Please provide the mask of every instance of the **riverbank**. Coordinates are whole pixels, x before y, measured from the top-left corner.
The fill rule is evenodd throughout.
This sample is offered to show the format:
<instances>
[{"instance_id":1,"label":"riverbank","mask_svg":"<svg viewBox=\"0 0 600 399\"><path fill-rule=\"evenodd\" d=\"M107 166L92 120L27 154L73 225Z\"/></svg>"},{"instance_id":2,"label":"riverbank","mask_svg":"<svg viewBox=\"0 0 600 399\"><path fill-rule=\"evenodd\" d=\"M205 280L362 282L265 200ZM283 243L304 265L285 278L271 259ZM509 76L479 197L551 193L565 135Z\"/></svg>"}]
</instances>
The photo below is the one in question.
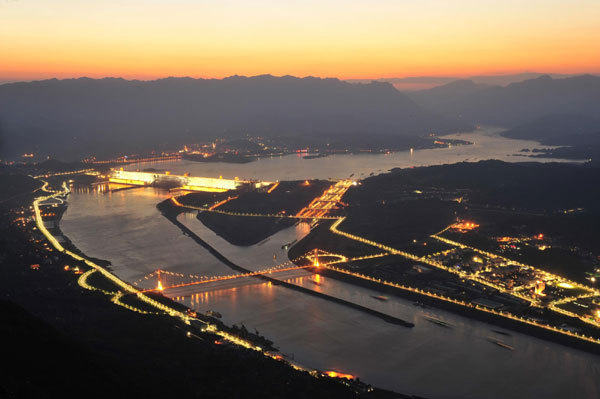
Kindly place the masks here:
<instances>
[{"instance_id":1,"label":"riverbank","mask_svg":"<svg viewBox=\"0 0 600 399\"><path fill-rule=\"evenodd\" d=\"M6 260L13 268L0 268L2 293L53 325L59 324L69 340L84 340L92 346L92 358L101 358L102 365L94 365L98 384L106 384L107 390L97 389L89 397L99 397L141 394L148 397L164 397L173 394L179 397L197 397L199 391L212 397L253 396L258 394L262 397L327 397L410 398L392 392L375 389L359 381L331 378L319 373L291 367L282 357L266 353L267 346L260 350L243 348L228 342L237 340L232 334L264 343L264 337L255 337L244 328L229 328L215 320L197 324L194 316L191 321L166 315L160 310L193 313L188 307L156 294L144 294L152 300L141 302L136 296L120 292L123 283L117 279L106 279L104 272L98 273L99 266L90 269L91 262L68 250L56 250L51 247L63 248L51 240L51 246L43 239L28 236L34 229L31 221L22 231L0 231L3 267ZM87 364L82 350L81 356L76 360L65 356L53 363L53 368L62 373L74 364ZM36 387L17 379L8 384L1 380L0 391L6 387L11 393L15 384L24 384L35 392ZM66 387L56 384L63 396L79 385L73 384ZM120 370L129 377L127 381L113 382ZM25 370L17 369L15 375L35 380ZM147 378L162 382L161 387L147 386ZM19 348L19 357L28 356L29 351ZM90 334L103 337L88 342ZM44 373L44 377L60 378L52 373ZM137 367L140 362L152 370ZM161 306L148 306L153 300ZM0 226L13 226L3 221ZM39 223L40 230L49 233ZM12 242L5 242L5 237L10 237ZM116 330L106 326L120 326ZM128 369L141 371L127 373ZM91 299L95 306L88 306ZM36 308L36 300L42 300ZM122 312L114 315L114 309ZM105 372L111 375L104 379Z\"/></svg>"},{"instance_id":2,"label":"riverbank","mask_svg":"<svg viewBox=\"0 0 600 399\"><path fill-rule=\"evenodd\" d=\"M258 156L245 154L223 153L206 156L204 154L182 153L182 159L188 160L196 162L207 162L205 163L218 162L233 163L242 164L252 162L256 160Z\"/></svg>"},{"instance_id":3,"label":"riverbank","mask_svg":"<svg viewBox=\"0 0 600 399\"><path fill-rule=\"evenodd\" d=\"M220 337L204 332L166 315L142 314L111 303L103 292L83 290L77 283L81 275L73 272L75 266L82 266L62 254L32 246L25 235L11 233L12 240L2 231L2 252L4 256L0 273L1 307L4 327L0 333L3 342L11 342L1 352L12 362L0 379L0 396L17 397L68 397L85 393L85 397L114 397L141 396L152 398L176 397L187 398L208 395L212 397L254 396L277 398L284 396L353 398L356 394L346 386L334 380L314 377L305 372L295 370L283 363L266 357L258 352L231 346L214 344ZM161 383L148 384L148 380ZM40 266L32 269L32 263ZM71 270L63 270L69 264Z\"/></svg>"},{"instance_id":4,"label":"riverbank","mask_svg":"<svg viewBox=\"0 0 600 399\"><path fill-rule=\"evenodd\" d=\"M595 354L600 355L600 345L568 336L545 329L540 328L504 317L500 317L490 313L484 313L473 308L469 308L455 304L451 302L441 300L411 292L379 284L345 274L325 269L319 269L319 274L341 281L348 282L360 286L423 304L455 313L470 318L514 331L519 332L581 350Z\"/></svg>"},{"instance_id":5,"label":"riverbank","mask_svg":"<svg viewBox=\"0 0 600 399\"><path fill-rule=\"evenodd\" d=\"M584 247L585 241L571 233L577 229L554 229L550 224L558 224L556 218L568 218L569 225L583 226L580 221L557 210L569 208L569 201L577 201L586 211L585 219L594 221L597 205L595 191L583 182L593 181L599 171L583 167L554 164L507 164L495 161L398 170L365 180L344 198L349 204L341 232L318 227L290 250L289 257L294 258L315 248L344 255L348 258L360 257L384 248L390 254L402 255L405 263L383 258L360 262L349 261L340 268L383 282L405 286L406 290L368 282L369 288L381 288L419 301L428 296L404 292L410 290L431 293L430 297L447 298L447 302L431 298L436 307L451 310L475 319L495 323L517 331L599 354L598 329L588 316L596 311L594 305L580 304L580 316L556 311L550 303L564 297L572 302L577 301L575 289L565 294L549 289L544 293L547 302L540 301L528 291L529 267L517 269L513 266L530 252L537 256L534 262L524 262L539 269L565 276L565 272L548 268L552 265L539 254L551 255L555 247ZM445 229L456 220L471 221L472 231L454 231L452 239L473 248L461 252L460 245L448 245L430 234ZM371 242L371 250L362 254L351 254L341 248L332 248L331 241L341 235L356 243ZM492 276L493 262L502 262L521 273L518 278L512 275L496 278ZM487 268L489 281L473 278L472 266L480 261ZM494 314L473 309L482 299L501 311ZM507 258L495 257L496 261L482 260L476 251L482 250L502 254ZM503 206L507 212L489 217L481 214L481 210ZM515 237L512 249L503 248L497 237ZM537 207L555 219L542 222L540 218L550 218L544 213L531 217ZM538 238L527 246L528 231L535 231ZM554 190L558 180L569 195ZM577 263L562 261L562 268L574 268ZM581 269L582 280L593 267ZM592 285L587 290L589 296L597 296ZM523 285L522 291L503 288ZM360 278L351 280L355 283L368 284ZM553 277L554 285L559 287L559 277ZM565 244L565 235L571 236L570 244ZM586 235L592 235L595 230L590 226ZM541 236L553 241L540 243ZM540 199L539 192L547 193Z\"/></svg>"},{"instance_id":6,"label":"riverbank","mask_svg":"<svg viewBox=\"0 0 600 399\"><path fill-rule=\"evenodd\" d=\"M218 152L210 155L203 153L182 153L182 159L201 163L213 163L218 162L236 164L244 164L253 162L260 159L280 157L292 155L303 154L302 159L307 160L322 158L333 155L348 154L388 154L396 152L445 148L456 146L472 145L473 142L461 139L429 136L425 137L401 137L390 135L370 135L366 137L357 137L353 136L336 139L330 136L325 139L314 137L300 145L291 143L284 144L280 151L276 152L261 151L255 152L240 148L235 152Z\"/></svg>"},{"instance_id":7,"label":"riverbank","mask_svg":"<svg viewBox=\"0 0 600 399\"><path fill-rule=\"evenodd\" d=\"M343 384L338 380L326 377L316 377L258 352L221 342L220 336L160 312L150 312L106 298L120 288L97 272L92 272L87 263L55 249L35 228L36 223L29 218L29 207L23 202L24 207L0 209L0 307L4 328L0 329L0 339L11 344L3 346L2 355L10 361L10 367L0 377L0 396L17 397L112 397L142 396L152 398L176 397L187 398L202 396L218 397L255 396L275 398L286 397L328 397L351 398L360 397L407 398L401 395L379 391L371 396L366 385L359 393L356 389L361 385ZM24 185L23 197L32 197L29 186ZM167 299L154 296L158 301L171 302ZM182 309L183 305L172 303L172 307Z\"/></svg>"},{"instance_id":8,"label":"riverbank","mask_svg":"<svg viewBox=\"0 0 600 399\"><path fill-rule=\"evenodd\" d=\"M199 211L197 217L197 219L221 237L233 245L240 246L249 246L257 244L283 229L293 226L296 222L296 220L289 218L257 217L247 217L230 215L214 212L208 212Z\"/></svg>"},{"instance_id":9,"label":"riverbank","mask_svg":"<svg viewBox=\"0 0 600 399\"><path fill-rule=\"evenodd\" d=\"M224 193L219 197L214 197L213 204L226 196L226 200L221 201L219 206L210 206L207 195L189 194L176 198L181 204L191 206L195 209L203 207L207 209L198 213L198 219L217 234L233 245L240 246L248 246L257 244L283 229L293 226L297 219L286 217L288 215L295 215L312 200L319 196L334 183L326 180L307 180L305 181L285 181L273 183L268 190L248 192L241 192L236 195ZM248 214L271 215L267 217L245 216ZM281 217L272 217L275 215L281 215Z\"/></svg>"}]
</instances>

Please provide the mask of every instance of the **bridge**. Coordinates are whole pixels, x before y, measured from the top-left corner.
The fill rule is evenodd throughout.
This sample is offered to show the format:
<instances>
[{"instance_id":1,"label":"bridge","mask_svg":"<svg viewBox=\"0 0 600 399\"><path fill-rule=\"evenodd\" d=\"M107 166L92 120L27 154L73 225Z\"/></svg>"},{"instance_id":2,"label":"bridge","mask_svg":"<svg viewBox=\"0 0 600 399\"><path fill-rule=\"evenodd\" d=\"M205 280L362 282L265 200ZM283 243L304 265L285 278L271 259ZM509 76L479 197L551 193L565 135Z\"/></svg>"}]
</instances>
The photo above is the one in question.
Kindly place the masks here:
<instances>
[{"instance_id":1,"label":"bridge","mask_svg":"<svg viewBox=\"0 0 600 399\"><path fill-rule=\"evenodd\" d=\"M315 249L297 259L287 261L274 266L244 273L237 273L226 275L216 275L212 276L180 273L159 269L143 276L134 282L135 287L148 286L141 292L158 291L169 297L188 295L192 293L205 292L220 289L229 289L258 283L256 278L267 276L283 280L313 275L307 268L319 268L324 265L344 262L349 260L344 255L333 254L319 249ZM295 263L303 259L308 260L307 264L299 265Z\"/></svg>"},{"instance_id":2,"label":"bridge","mask_svg":"<svg viewBox=\"0 0 600 399\"><path fill-rule=\"evenodd\" d=\"M288 261L279 265L251 272L226 275L209 276L178 273L159 269L146 275L134 282L134 285L138 286L142 285L152 287L143 290L142 292L156 291L161 292L168 297L183 296L203 292L217 290L237 288L243 286L257 284L258 282L257 278L264 276L274 277L283 280L311 275L313 274L305 270L316 265L310 264L299 266L295 265L292 261Z\"/></svg>"},{"instance_id":3,"label":"bridge","mask_svg":"<svg viewBox=\"0 0 600 399\"><path fill-rule=\"evenodd\" d=\"M348 258L344 255L332 253L316 248L294 260L289 260L277 265L244 273L237 273L226 275L216 275L212 276L181 273L158 269L141 277L133 283L136 287L145 287L140 292L160 292L169 297L181 297L213 291L234 289L249 285L262 284L261 277L268 277L283 281L289 281L296 278L309 277L315 274L314 271L323 268L329 268L337 264L386 256L389 253L379 253L353 258ZM305 264L300 265L296 264L303 260Z\"/></svg>"}]
</instances>

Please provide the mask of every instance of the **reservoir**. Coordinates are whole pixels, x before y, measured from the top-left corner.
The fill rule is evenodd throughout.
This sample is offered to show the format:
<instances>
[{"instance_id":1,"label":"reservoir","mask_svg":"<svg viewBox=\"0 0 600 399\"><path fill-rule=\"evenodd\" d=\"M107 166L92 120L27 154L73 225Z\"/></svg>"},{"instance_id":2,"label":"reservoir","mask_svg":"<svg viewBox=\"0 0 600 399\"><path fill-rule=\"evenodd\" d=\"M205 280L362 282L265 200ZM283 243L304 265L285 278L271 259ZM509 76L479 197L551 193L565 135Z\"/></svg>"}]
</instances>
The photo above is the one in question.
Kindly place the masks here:
<instances>
[{"instance_id":1,"label":"reservoir","mask_svg":"<svg viewBox=\"0 0 600 399\"><path fill-rule=\"evenodd\" d=\"M236 287L222 287L211 291L197 292L191 287L177 293L181 302L203 312L210 309L221 313L226 324L244 324L251 332L255 329L268 338L285 354L306 367L350 373L369 383L379 387L430 398L528 398L532 397L563 398L600 398L600 363L597 356L511 331L509 336L495 336L516 349L511 352L488 341L499 328L442 310L414 306L412 302L391 296L386 302L372 298L382 293L300 270L278 277L295 284L368 307L413 323L415 328L404 328L351 308L260 280ZM210 276L232 274L232 270L187 236L158 212L155 204L169 197L168 192L148 187L108 193L99 188L75 191L69 196L69 207L61 223L62 231L87 255L111 261L113 271L124 280L149 285L142 277L158 268L172 272ZM400 152L387 155L339 155L305 160L294 155L264 159L248 164L202 163L179 161L138 165L130 165L128 169L149 168L164 169L176 174L190 173L195 176L272 180L292 180L314 178L364 177L394 168L492 159L522 161L531 159L514 155L524 148L540 148L539 143L501 138L492 128L451 137L475 142L472 146ZM281 246L309 233L309 226L301 224L282 230L263 243L248 247L236 247L222 239L196 219L194 212L179 215L179 220L228 259L247 269L258 270L285 262L287 258ZM445 328L425 320L428 315L452 324L452 328Z\"/></svg>"}]
</instances>

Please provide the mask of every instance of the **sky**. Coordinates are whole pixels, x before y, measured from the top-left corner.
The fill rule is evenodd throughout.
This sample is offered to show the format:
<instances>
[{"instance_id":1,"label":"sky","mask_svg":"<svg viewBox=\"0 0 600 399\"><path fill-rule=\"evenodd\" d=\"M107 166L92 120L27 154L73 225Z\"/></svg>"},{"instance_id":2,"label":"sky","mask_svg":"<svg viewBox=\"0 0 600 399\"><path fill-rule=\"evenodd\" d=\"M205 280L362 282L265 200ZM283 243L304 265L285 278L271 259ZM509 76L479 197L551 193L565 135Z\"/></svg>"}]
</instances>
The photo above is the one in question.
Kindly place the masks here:
<instances>
[{"instance_id":1,"label":"sky","mask_svg":"<svg viewBox=\"0 0 600 399\"><path fill-rule=\"evenodd\" d=\"M119 76L127 78L148 79L170 76L217 78L234 75L257 75L262 74L331 77L346 79L416 76L466 76L482 74L505 74L529 71L556 73L600 73L600 0L590 0L277 0L0 0L0 81L29 80L54 78Z\"/></svg>"}]
</instances>

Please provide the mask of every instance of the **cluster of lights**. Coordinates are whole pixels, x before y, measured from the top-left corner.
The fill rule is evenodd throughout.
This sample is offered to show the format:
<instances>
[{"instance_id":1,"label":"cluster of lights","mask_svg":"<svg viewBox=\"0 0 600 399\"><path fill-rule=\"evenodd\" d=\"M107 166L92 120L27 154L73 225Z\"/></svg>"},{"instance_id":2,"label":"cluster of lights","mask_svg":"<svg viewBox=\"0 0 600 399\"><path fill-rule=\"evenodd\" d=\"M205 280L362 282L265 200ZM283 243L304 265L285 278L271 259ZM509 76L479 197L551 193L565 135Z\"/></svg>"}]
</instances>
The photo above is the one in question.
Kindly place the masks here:
<instances>
[{"instance_id":1,"label":"cluster of lights","mask_svg":"<svg viewBox=\"0 0 600 399\"><path fill-rule=\"evenodd\" d=\"M326 216L329 212L339 208L335 205L341 203L341 199L346 192L355 182L349 179L339 181L324 192L321 196L314 199L309 203L309 205L300 210L295 216L301 218L324 219L328 217ZM307 181L303 184L307 185L309 182Z\"/></svg>"},{"instance_id":2,"label":"cluster of lights","mask_svg":"<svg viewBox=\"0 0 600 399\"><path fill-rule=\"evenodd\" d=\"M222 276L217 276L210 278L206 278L202 280L198 281L185 282L164 287L160 279L158 281L156 290L161 291L168 289L178 288L215 282L229 280L233 280L241 278L249 277L253 277L266 274L270 274L295 270L303 269L309 266L293 266L295 267L279 268L273 268L246 273ZM142 292L153 291L153 289L143 290Z\"/></svg>"},{"instance_id":3,"label":"cluster of lights","mask_svg":"<svg viewBox=\"0 0 600 399\"><path fill-rule=\"evenodd\" d=\"M450 226L451 229L464 233L466 232L477 228L480 227L478 224L471 222L459 222L461 223L456 223Z\"/></svg>"},{"instance_id":4,"label":"cluster of lights","mask_svg":"<svg viewBox=\"0 0 600 399\"><path fill-rule=\"evenodd\" d=\"M151 162L164 161L177 160L181 159L181 154L174 154L172 155L163 155L154 157L138 158L129 158L126 156L111 160L98 161L94 158L83 160L84 163L94 164L98 165L107 164L125 164L138 163Z\"/></svg>"},{"instance_id":5,"label":"cluster of lights","mask_svg":"<svg viewBox=\"0 0 600 399\"><path fill-rule=\"evenodd\" d=\"M145 311L122 302L121 298L128 293L135 294L139 300L161 311L174 317L179 318L189 324L190 316L187 314L172 308L149 297L134 287L124 282L102 267L74 253L63 248L44 226L39 208L39 203L55 196L67 194L69 189L63 184L64 192L58 192L47 189L48 183L44 182L43 190L54 194L36 199L34 205L37 226L55 248L77 260L85 262L92 269L80 276L78 282L83 288L98 290L87 283L87 279L93 272L99 272L123 290L116 293L110 292L105 293L112 295L111 301L130 310L142 313L154 313ZM331 263L341 263L348 260L342 255L332 254L321 251L324 256L337 256L340 260L329 263L319 263L317 251L313 260L316 265L330 269L334 271L401 289L406 290L499 316L522 322L595 343L600 344L600 340L533 320L517 316L507 312L498 311L470 303L423 290L379 279L332 266ZM341 231L337 228L346 218L331 218L336 220L329 229L336 234L380 248L386 252L359 258L364 259L392 254L400 255L413 260L423 262L433 266L445 268L441 263L426 259L352 234ZM207 323L203 331L214 333L234 344L264 353L261 347L241 338L220 330L214 325ZM331 371L324 374L329 376L352 379L352 375ZM467 246L434 235L432 237L444 242L463 248L467 248ZM473 249L483 254L493 257L498 256L487 252ZM583 287L577 283L563 283L574 287ZM247 274L265 274L266 270ZM173 202L179 206L183 206L173 197ZM467 222L467 228L477 228L475 224L471 227ZM595 315L600 319L600 309ZM245 275L235 275L236 279ZM265 353L266 356L274 357L272 355ZM449 226L437 235L447 230ZM569 288L567 285L560 288ZM281 271L285 269L277 269Z\"/></svg>"},{"instance_id":6,"label":"cluster of lights","mask_svg":"<svg viewBox=\"0 0 600 399\"><path fill-rule=\"evenodd\" d=\"M404 256L409 259L428 264L459 275L462 278L473 280L530 302L532 306L537 306L533 299L517 292L508 292L503 287L480 278L445 266L440 262L433 261L424 257L420 258L412 254L398 250L380 243L370 240L339 230L339 226L346 218L340 218L330 226L330 230L334 233L387 251L392 254ZM403 289L407 289L411 291L434 297L465 306L472 307L481 310L524 322L565 334L590 341L596 343L600 343L600 340L571 332L566 330L519 317L509 313L485 308L480 306L431 293L426 292L415 288L403 286L398 284L347 271L327 265L321 265L321 267L325 267L362 278ZM452 227L451 225L431 237L451 245L462 248L468 248L487 256L491 258L499 258L517 265L533 269L543 274L558 279L558 276L553 276L548 273L536 269L531 266L508 260L497 255L461 244L438 236L438 235ZM581 319L588 323L600 326L600 323L588 318L583 318L578 316L573 313L561 310L560 313ZM598 295L596 291L590 294L591 288L582 285L574 282L562 280L563 282L575 287L584 289L588 291L588 295ZM551 304L550 309L555 310L557 308Z\"/></svg>"},{"instance_id":7,"label":"cluster of lights","mask_svg":"<svg viewBox=\"0 0 600 399\"><path fill-rule=\"evenodd\" d=\"M42 175L34 176L33 177L37 179L41 178L45 178L57 176L71 175L82 174L91 173L96 171L93 169L82 169L80 170L64 172L50 173Z\"/></svg>"},{"instance_id":8,"label":"cluster of lights","mask_svg":"<svg viewBox=\"0 0 600 399\"><path fill-rule=\"evenodd\" d=\"M330 270L373 282L389 286L436 299L441 300L465 307L474 309L531 325L542 328L597 344L600 344L600 339L585 335L547 324L531 319L518 316L508 312L491 309L483 306L464 301L421 289L404 285L397 283L380 279L359 273L353 272L346 269L325 264L321 266Z\"/></svg>"},{"instance_id":9,"label":"cluster of lights","mask_svg":"<svg viewBox=\"0 0 600 399\"><path fill-rule=\"evenodd\" d=\"M282 218L301 219L305 218L318 219L324 219L335 220L339 217L329 216L318 216L302 217L295 215L287 215L282 213L278 214L271 214L249 213L235 212L225 211L218 209L211 209L202 207L198 207L190 205L185 205L178 201L177 197L171 197L171 201L177 206L179 207L197 210L222 214L231 216L252 217L265 217Z\"/></svg>"},{"instance_id":10,"label":"cluster of lights","mask_svg":"<svg viewBox=\"0 0 600 399\"><path fill-rule=\"evenodd\" d=\"M70 251L65 249L44 226L39 209L39 203L47 199L57 195L64 195L69 192L67 187L63 184L64 192L56 192L47 189L48 183L44 182L43 190L55 194L45 197L40 197L34 201L34 208L36 216L37 227L51 244L59 251L73 258L78 261L82 261L91 268L88 272L82 274L78 280L79 285L87 289L99 291L112 296L111 301L118 305L139 313L146 314L166 314L176 318L180 319L189 325L192 317L188 314L175 309L149 297L129 284L121 280L101 266ZM209 332L220 336L225 340L233 344L264 353L262 348L249 341L218 329L216 326L198 319L194 320L206 324L202 331ZM87 281L88 277L94 272L99 272L110 281L122 290L115 293L99 289L90 285ZM125 294L134 294L141 301L158 310L160 312L149 312L124 303L120 300ZM296 368L299 366L291 364Z\"/></svg>"},{"instance_id":11,"label":"cluster of lights","mask_svg":"<svg viewBox=\"0 0 600 399\"><path fill-rule=\"evenodd\" d=\"M236 199L240 197L238 196L231 196L233 197L228 197L228 198L218 202L209 207L208 210L211 211L223 205L228 202Z\"/></svg>"},{"instance_id":12,"label":"cluster of lights","mask_svg":"<svg viewBox=\"0 0 600 399\"><path fill-rule=\"evenodd\" d=\"M149 280L157 277L158 281L161 281L161 276L163 275L175 277L188 280L181 284L179 284L163 287L163 289L211 282L260 275L305 268L307 266L296 266L295 263L304 257L302 256L295 259L289 260L274 266L269 266L259 267L259 270L252 272L217 276L219 275L208 276L204 275L186 274L158 269L148 274L133 282L134 285L139 285L144 280ZM295 266L288 267L293 264Z\"/></svg>"}]
</instances>

